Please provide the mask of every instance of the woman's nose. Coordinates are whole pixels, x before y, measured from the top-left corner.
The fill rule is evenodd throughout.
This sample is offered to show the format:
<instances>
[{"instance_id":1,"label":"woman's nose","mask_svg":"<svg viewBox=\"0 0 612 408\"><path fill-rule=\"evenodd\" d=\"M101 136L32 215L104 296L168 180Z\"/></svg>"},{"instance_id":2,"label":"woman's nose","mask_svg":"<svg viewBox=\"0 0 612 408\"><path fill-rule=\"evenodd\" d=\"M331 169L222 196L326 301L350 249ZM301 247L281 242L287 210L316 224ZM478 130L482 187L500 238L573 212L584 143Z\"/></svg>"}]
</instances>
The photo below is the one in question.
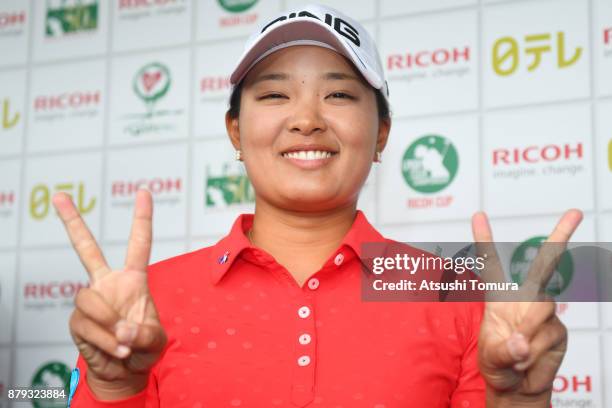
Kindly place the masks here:
<instances>
[{"instance_id":1,"label":"woman's nose","mask_svg":"<svg viewBox=\"0 0 612 408\"><path fill-rule=\"evenodd\" d=\"M288 120L288 127L290 131L305 135L309 135L318 131L321 132L326 130L326 124L321 114L319 101L316 97L308 98L301 98L294 106L294 112Z\"/></svg>"}]
</instances>

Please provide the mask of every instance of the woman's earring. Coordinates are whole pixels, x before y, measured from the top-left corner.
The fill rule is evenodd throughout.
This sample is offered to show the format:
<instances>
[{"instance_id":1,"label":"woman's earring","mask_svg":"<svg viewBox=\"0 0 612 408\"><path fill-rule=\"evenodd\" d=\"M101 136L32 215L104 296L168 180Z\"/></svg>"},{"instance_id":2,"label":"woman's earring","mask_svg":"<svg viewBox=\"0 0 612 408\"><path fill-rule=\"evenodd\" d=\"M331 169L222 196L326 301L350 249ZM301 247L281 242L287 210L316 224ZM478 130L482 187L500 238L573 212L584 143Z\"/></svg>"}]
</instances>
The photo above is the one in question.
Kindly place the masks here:
<instances>
[{"instance_id":1,"label":"woman's earring","mask_svg":"<svg viewBox=\"0 0 612 408\"><path fill-rule=\"evenodd\" d=\"M235 151L235 160L238 161L242 161L241 150L239 149Z\"/></svg>"},{"instance_id":2,"label":"woman's earring","mask_svg":"<svg viewBox=\"0 0 612 408\"><path fill-rule=\"evenodd\" d=\"M382 162L381 157L382 155L380 151L377 151L376 154L376 158L375 162L380 163Z\"/></svg>"}]
</instances>

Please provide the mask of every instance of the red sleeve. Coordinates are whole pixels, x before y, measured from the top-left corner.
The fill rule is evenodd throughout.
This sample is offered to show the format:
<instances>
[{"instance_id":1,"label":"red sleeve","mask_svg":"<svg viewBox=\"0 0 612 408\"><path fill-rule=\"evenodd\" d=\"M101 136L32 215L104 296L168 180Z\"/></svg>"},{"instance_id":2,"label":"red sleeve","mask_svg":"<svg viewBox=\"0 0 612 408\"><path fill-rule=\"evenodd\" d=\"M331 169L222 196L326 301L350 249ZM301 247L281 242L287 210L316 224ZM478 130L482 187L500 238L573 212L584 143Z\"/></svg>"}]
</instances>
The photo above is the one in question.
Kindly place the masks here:
<instances>
[{"instance_id":1,"label":"red sleeve","mask_svg":"<svg viewBox=\"0 0 612 408\"><path fill-rule=\"evenodd\" d=\"M103 408L159 408L159 402L157 384L153 369L150 374L148 384L146 389L135 395L121 400L105 401L98 400L91 391L87 383L87 364L80 355L77 361L77 367L80 371L80 376L78 384L70 405L71 408L92 408L96 407Z\"/></svg>"},{"instance_id":2,"label":"red sleeve","mask_svg":"<svg viewBox=\"0 0 612 408\"><path fill-rule=\"evenodd\" d=\"M484 303L469 303L469 311L468 315L470 332L468 333L466 345L462 360L461 372L457 386L451 397L451 408L485 408L486 404L485 395L485 383L480 373L478 361L478 340L481 322L484 310Z\"/></svg>"}]
</instances>

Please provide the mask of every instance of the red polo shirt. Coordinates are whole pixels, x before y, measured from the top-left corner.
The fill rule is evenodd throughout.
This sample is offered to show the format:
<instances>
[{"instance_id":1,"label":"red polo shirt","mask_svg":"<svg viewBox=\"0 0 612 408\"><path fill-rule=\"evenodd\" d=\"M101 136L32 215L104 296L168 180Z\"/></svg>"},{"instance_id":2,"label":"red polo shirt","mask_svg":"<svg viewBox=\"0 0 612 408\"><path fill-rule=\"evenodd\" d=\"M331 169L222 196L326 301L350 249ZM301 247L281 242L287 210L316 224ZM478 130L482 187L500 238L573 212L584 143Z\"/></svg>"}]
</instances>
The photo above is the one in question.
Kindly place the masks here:
<instances>
[{"instance_id":1,"label":"red polo shirt","mask_svg":"<svg viewBox=\"0 0 612 408\"><path fill-rule=\"evenodd\" d=\"M215 245L159 262L149 267L149 285L169 340L162 358L152 369L147 389L131 398L112 402L97 402L85 382L86 365L80 357L81 379L71 407L183 407L188 408L219 407L308 407L353 408L446 407L469 408L484 407L485 386L477 366L477 340L483 307L481 303L365 302L361 299L361 242L392 242L379 234L359 210L354 223L338 248L318 271L301 288L287 270L266 252L251 245L245 234L252 224L253 214L243 214L237 218L229 234Z\"/></svg>"}]
</instances>

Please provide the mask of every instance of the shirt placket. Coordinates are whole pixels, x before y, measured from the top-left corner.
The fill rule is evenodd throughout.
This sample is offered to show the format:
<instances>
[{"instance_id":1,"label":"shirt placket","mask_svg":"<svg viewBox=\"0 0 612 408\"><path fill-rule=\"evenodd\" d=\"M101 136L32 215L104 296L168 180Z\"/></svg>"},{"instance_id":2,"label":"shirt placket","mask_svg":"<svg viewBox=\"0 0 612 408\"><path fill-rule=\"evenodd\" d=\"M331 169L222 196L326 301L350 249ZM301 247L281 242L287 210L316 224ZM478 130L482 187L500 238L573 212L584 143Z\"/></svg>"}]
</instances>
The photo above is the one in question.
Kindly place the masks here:
<instances>
[{"instance_id":1,"label":"shirt placket","mask_svg":"<svg viewBox=\"0 0 612 408\"><path fill-rule=\"evenodd\" d=\"M294 363L292 381L291 395L292 401L295 406L303 407L314 400L315 380L316 354L316 320L314 305L314 291L319 287L319 281L315 276L309 279L300 298L296 305L296 320L294 336Z\"/></svg>"}]
</instances>

